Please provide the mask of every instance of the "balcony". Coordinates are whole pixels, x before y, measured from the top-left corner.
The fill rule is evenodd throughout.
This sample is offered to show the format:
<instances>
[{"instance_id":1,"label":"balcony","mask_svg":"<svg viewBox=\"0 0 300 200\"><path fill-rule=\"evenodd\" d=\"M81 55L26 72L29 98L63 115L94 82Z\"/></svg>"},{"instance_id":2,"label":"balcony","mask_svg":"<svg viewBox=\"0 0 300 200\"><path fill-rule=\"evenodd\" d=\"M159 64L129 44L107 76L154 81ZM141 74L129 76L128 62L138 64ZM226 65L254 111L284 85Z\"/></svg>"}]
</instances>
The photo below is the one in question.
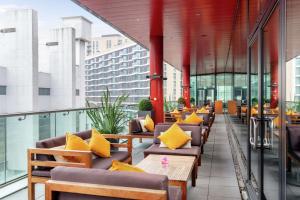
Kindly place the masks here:
<instances>
[{"instance_id":1,"label":"balcony","mask_svg":"<svg viewBox=\"0 0 300 200\"><path fill-rule=\"evenodd\" d=\"M4 200L21 199L26 199L27 195L26 180L26 158L26 149L34 146L34 142L40 140L63 135L67 131L77 132L87 130L91 128L91 122L86 113L87 109L77 109L73 110L63 110L47 112L21 114L5 116L0 116L7 123L13 122L15 129L20 130L39 130L37 136L26 137L26 141L31 141L22 146L18 145L25 140L21 138L16 139L5 137L5 147L8 144L16 144L13 149L3 149L4 160L1 174L7 174L2 177L3 182L13 181L12 185L21 184L19 191L3 198ZM198 177L196 183L196 187L192 187L191 179L188 182L188 199L241 199L240 191L231 152L231 147L228 140L224 115L217 115L212 127L209 138L204 147L204 152L201 157L202 157L201 165L198 170ZM138 139L133 139L133 160L132 164L135 165L142 161L144 157L144 150L151 146L153 139L144 139L141 144ZM38 184L36 190L36 199L45 199L44 184ZM129 108L127 106L126 110L131 116L135 116L136 112L133 107ZM11 168L11 161L18 162L17 169ZM9 130L1 128L4 135ZM11 155L16 154L9 157L14 160L7 159L7 155ZM129 133L127 127L123 134ZM30 123L31 127L27 124ZM5 127L3 123L2 127Z\"/></svg>"}]
</instances>

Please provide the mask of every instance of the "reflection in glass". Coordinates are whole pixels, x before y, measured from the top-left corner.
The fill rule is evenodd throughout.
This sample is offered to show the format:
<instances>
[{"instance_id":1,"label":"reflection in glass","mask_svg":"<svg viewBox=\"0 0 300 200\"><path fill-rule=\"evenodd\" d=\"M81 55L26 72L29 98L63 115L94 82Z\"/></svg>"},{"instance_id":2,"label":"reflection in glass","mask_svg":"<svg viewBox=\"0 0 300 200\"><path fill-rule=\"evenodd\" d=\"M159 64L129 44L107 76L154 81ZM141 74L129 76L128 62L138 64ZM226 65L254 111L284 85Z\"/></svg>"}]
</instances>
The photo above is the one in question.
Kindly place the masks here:
<instances>
[{"instance_id":1,"label":"reflection in glass","mask_svg":"<svg viewBox=\"0 0 300 200\"><path fill-rule=\"evenodd\" d=\"M287 200L295 200L300 198L300 153L297 154L297 149L300 149L300 143L291 143L291 141L297 141L296 138L300 138L300 126L299 122L300 110L300 83L300 38L299 34L300 28L300 0L287 0L286 3L286 90L285 88L286 96L286 116L287 126L292 128L293 126L295 131L289 131L289 127L286 134L288 143L286 147L287 151L287 160L288 160L286 172L286 180L287 184L286 186Z\"/></svg>"}]
</instances>

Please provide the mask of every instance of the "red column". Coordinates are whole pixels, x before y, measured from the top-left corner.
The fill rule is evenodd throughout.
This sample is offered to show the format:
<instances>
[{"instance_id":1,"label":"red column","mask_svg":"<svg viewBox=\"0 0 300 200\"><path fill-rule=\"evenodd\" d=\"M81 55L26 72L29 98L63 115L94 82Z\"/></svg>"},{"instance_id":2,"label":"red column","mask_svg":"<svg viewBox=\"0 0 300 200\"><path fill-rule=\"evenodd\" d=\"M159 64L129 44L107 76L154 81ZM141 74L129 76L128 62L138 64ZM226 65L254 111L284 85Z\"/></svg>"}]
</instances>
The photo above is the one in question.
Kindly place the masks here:
<instances>
[{"instance_id":1,"label":"red column","mask_svg":"<svg viewBox=\"0 0 300 200\"><path fill-rule=\"evenodd\" d=\"M272 63L271 64L271 75L270 79L271 83L271 93L270 104L270 108L276 108L278 105L278 63L276 62Z\"/></svg>"},{"instance_id":2,"label":"red column","mask_svg":"<svg viewBox=\"0 0 300 200\"><path fill-rule=\"evenodd\" d=\"M183 87L183 98L184 98L186 103L186 107L190 108L190 65L184 65L182 68Z\"/></svg>"},{"instance_id":3,"label":"red column","mask_svg":"<svg viewBox=\"0 0 300 200\"><path fill-rule=\"evenodd\" d=\"M164 111L163 109L164 105L163 86L163 37L161 36L150 36L150 97L153 105L154 113L154 120L155 124L159 123L164 121Z\"/></svg>"}]
</instances>

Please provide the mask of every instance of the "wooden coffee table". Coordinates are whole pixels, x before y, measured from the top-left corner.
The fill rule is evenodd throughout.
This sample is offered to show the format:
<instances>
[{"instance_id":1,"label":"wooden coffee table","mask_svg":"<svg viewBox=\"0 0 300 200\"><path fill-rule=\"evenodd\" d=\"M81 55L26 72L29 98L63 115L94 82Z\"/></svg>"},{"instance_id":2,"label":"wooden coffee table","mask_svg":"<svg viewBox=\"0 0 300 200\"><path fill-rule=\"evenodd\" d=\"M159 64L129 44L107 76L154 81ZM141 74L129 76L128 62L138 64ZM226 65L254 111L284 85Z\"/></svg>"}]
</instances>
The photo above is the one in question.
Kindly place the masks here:
<instances>
[{"instance_id":1,"label":"wooden coffee table","mask_svg":"<svg viewBox=\"0 0 300 200\"><path fill-rule=\"evenodd\" d=\"M164 175L168 176L169 182L170 185L179 186L181 187L182 193L182 200L186 200L187 198L187 184L188 180L191 176L191 175L195 176L197 163L196 162L196 158L192 156L184 156L164 155L160 155L150 154L144 159L139 163L136 166L142 169L148 173L163 175ZM164 157L167 157L169 162L168 167L164 168L163 167L161 163L161 159ZM195 185L195 183L192 184Z\"/></svg>"}]
</instances>

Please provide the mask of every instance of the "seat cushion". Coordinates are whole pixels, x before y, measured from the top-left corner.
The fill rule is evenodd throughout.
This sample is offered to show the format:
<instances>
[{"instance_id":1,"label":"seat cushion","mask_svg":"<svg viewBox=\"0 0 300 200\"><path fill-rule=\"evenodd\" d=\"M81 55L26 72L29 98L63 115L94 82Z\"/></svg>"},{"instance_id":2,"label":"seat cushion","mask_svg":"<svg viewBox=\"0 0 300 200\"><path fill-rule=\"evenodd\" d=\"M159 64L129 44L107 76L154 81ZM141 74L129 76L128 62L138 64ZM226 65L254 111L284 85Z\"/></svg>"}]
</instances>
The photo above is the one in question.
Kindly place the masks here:
<instances>
[{"instance_id":1,"label":"seat cushion","mask_svg":"<svg viewBox=\"0 0 300 200\"><path fill-rule=\"evenodd\" d=\"M32 171L32 176L46 177L50 177L50 171L52 170L48 169L50 170L40 170L36 169Z\"/></svg>"},{"instance_id":2,"label":"seat cushion","mask_svg":"<svg viewBox=\"0 0 300 200\"><path fill-rule=\"evenodd\" d=\"M168 189L168 196L169 198L167 199L172 200L181 200L182 195L181 188L176 186L169 186Z\"/></svg>"},{"instance_id":3,"label":"seat cushion","mask_svg":"<svg viewBox=\"0 0 300 200\"><path fill-rule=\"evenodd\" d=\"M153 154L170 155L177 155L190 156L194 156L199 157L200 153L200 149L201 150L199 146L192 146L192 148L186 149L181 149L171 150L167 148L161 148L160 149L159 144L154 144L147 149L144 152L145 157L149 155L149 154Z\"/></svg>"},{"instance_id":4,"label":"seat cushion","mask_svg":"<svg viewBox=\"0 0 300 200\"><path fill-rule=\"evenodd\" d=\"M99 169L109 169L111 167L112 163L113 160L124 161L128 158L129 158L129 156L128 152L124 151L114 151L116 152L111 152L111 157L107 158L103 158L97 157L97 158L93 160L93 163L92 168Z\"/></svg>"},{"instance_id":5,"label":"seat cushion","mask_svg":"<svg viewBox=\"0 0 300 200\"><path fill-rule=\"evenodd\" d=\"M127 172L117 171L113 171L97 169L91 169L68 167L57 167L51 171L51 180L65 181L85 183L96 184L119 186L128 187L143 188L168 191L168 180L167 176L150 174L146 173ZM59 200L76 200L74 199L83 200L103 200L110 199L112 198L90 196L88 195L80 195L69 193L60 193L56 199ZM173 196L177 194L175 190L171 190ZM116 199L125 199L123 198L113 198Z\"/></svg>"}]
</instances>

